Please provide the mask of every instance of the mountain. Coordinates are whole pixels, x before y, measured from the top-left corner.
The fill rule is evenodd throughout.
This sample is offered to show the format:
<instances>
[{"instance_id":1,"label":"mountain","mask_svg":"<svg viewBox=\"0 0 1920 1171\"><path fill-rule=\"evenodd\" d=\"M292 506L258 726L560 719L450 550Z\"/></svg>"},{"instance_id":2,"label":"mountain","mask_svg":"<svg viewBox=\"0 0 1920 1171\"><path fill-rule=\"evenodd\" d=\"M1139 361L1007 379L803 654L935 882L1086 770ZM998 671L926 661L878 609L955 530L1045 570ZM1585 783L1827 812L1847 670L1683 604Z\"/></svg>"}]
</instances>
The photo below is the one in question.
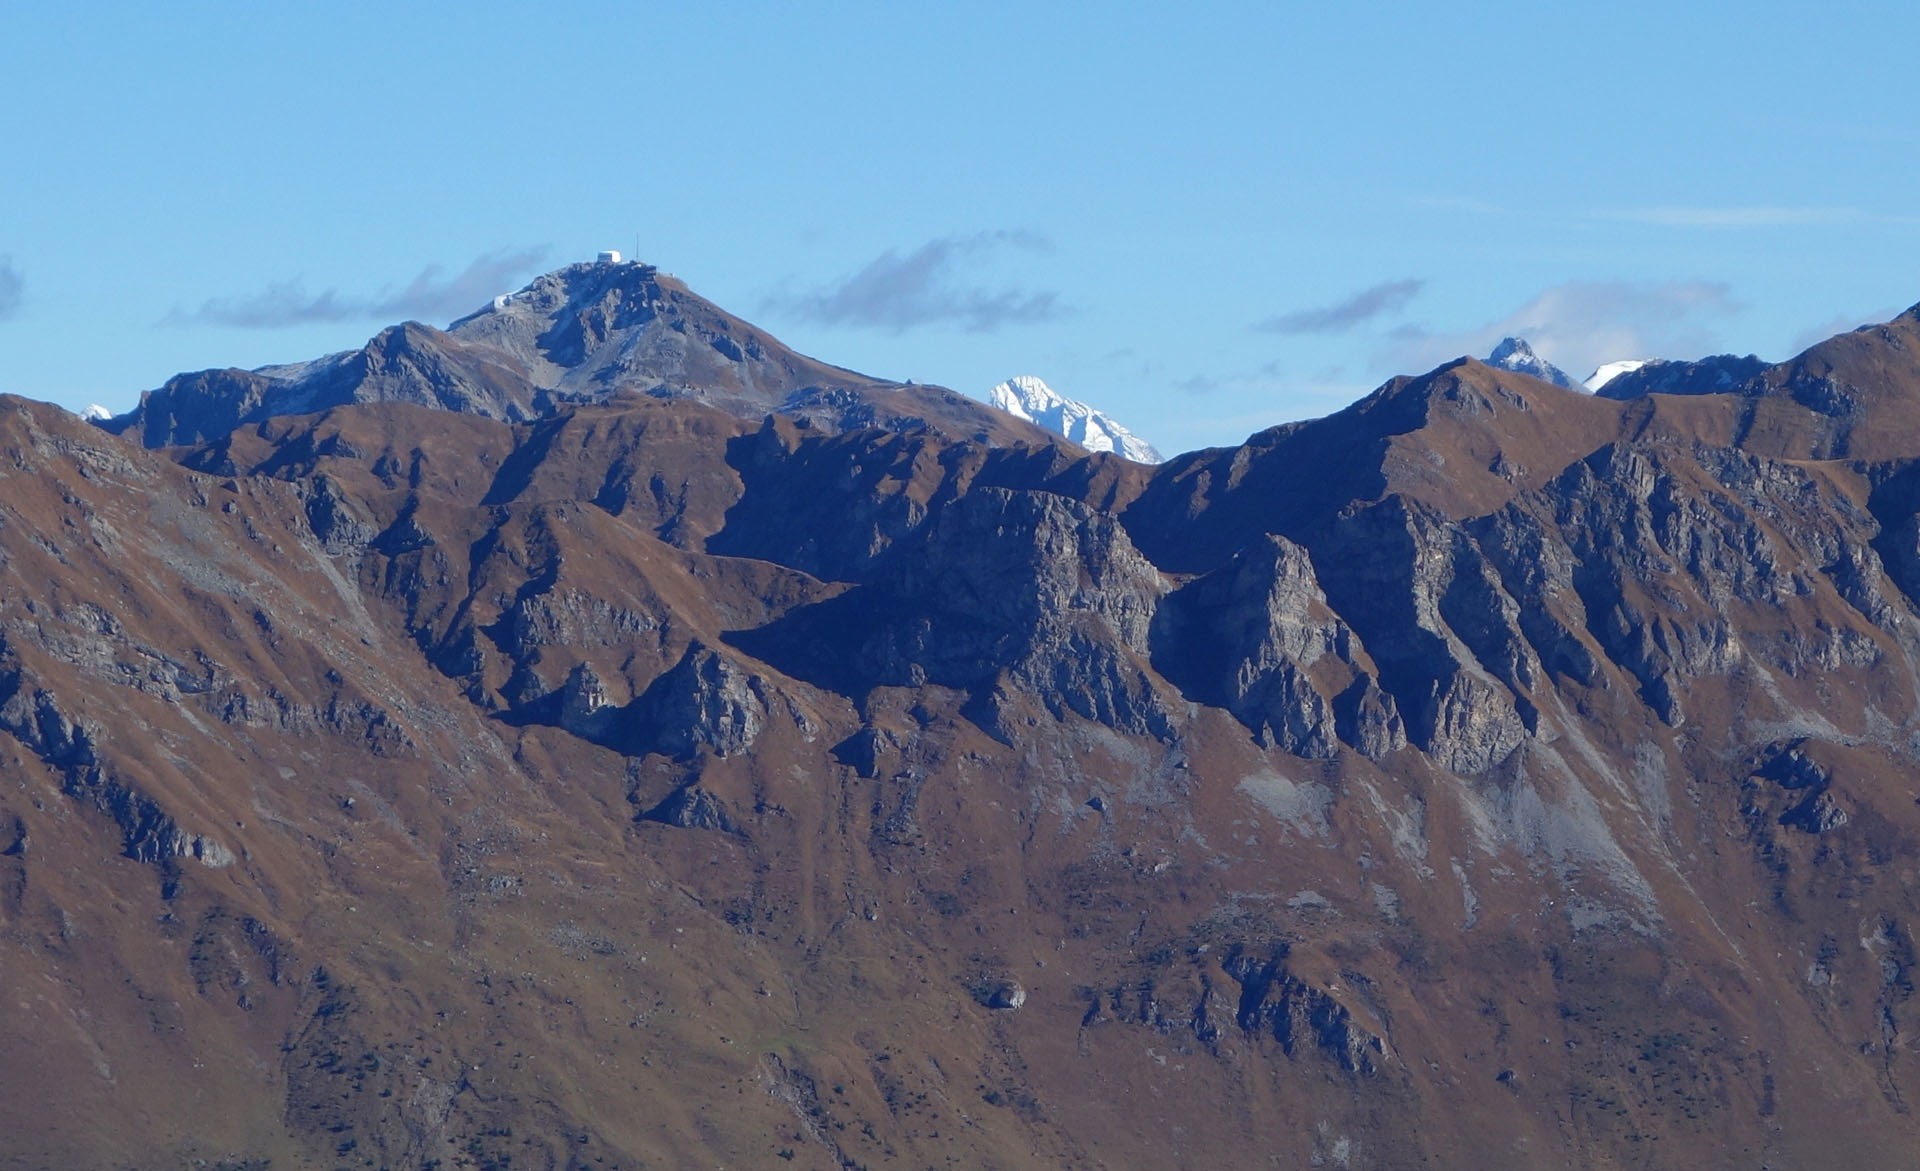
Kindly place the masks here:
<instances>
[{"instance_id":1,"label":"mountain","mask_svg":"<svg viewBox=\"0 0 1920 1171\"><path fill-rule=\"evenodd\" d=\"M1037 376L1021 375L998 384L990 391L989 401L993 406L1069 439L1090 451L1113 452L1135 462L1151 464L1162 462L1163 458L1152 446L1102 412L1083 403L1062 397Z\"/></svg>"},{"instance_id":2,"label":"mountain","mask_svg":"<svg viewBox=\"0 0 1920 1171\"><path fill-rule=\"evenodd\" d=\"M698 401L753 420L773 411L831 428L929 426L956 437L1008 442L1045 442L1042 431L1017 424L962 395L937 387L886 382L798 355L764 332L694 294L681 281L641 262L602 261L565 266L441 329L411 321L384 329L358 350L257 370L224 369L182 374L142 396L136 409L104 423L110 431L135 434L148 446L182 445L217 438L242 425L354 403L403 402L519 422L543 416L565 403L600 402L622 393Z\"/></svg>"},{"instance_id":3,"label":"mountain","mask_svg":"<svg viewBox=\"0 0 1920 1171\"><path fill-rule=\"evenodd\" d=\"M1618 360L1600 365L1582 384L1587 391L1597 393L1608 383L1622 375L1633 372L1648 364L1648 360Z\"/></svg>"},{"instance_id":4,"label":"mountain","mask_svg":"<svg viewBox=\"0 0 1920 1171\"><path fill-rule=\"evenodd\" d=\"M1386 384L1342 411L1150 466L1070 447L734 409L746 383L545 399L524 420L404 401L351 401L152 448L44 404L0 397L0 981L0 1050L28 1059L0 1064L0 1154L19 1167L1185 1166L1478 1167L1911 1166L1920 893L1920 317L1825 341L1728 393L1596 397L1467 358ZM258 408L307 376L265 373L197 403L148 404L165 440Z\"/></svg>"},{"instance_id":5,"label":"mountain","mask_svg":"<svg viewBox=\"0 0 1920 1171\"><path fill-rule=\"evenodd\" d=\"M1920 308L1919 304L1886 323L1865 326L1820 342L1788 361L1770 365L1753 356L1716 355L1693 362L1654 361L1608 382L1600 396L1629 402L1653 396L1729 397L1743 445L1776 453L1802 451L1810 458L1884 461L1905 457L1920 441L1920 419L1911 408L1920 391L1920 372L1910 354L1920 348Z\"/></svg>"},{"instance_id":6,"label":"mountain","mask_svg":"<svg viewBox=\"0 0 1920 1171\"><path fill-rule=\"evenodd\" d=\"M1578 384L1556 366L1537 355L1525 340L1514 337L1507 337L1497 344L1486 360L1488 365L1528 375L1567 389L1578 389Z\"/></svg>"},{"instance_id":7,"label":"mountain","mask_svg":"<svg viewBox=\"0 0 1920 1171\"><path fill-rule=\"evenodd\" d=\"M1629 366L1594 386L1595 392L1606 397L1623 400L1650 394L1711 394L1736 392L1766 369L1768 364L1753 355L1742 357L1728 354L1711 356L1694 361L1655 359L1628 364L1616 363L1600 369L1604 371L1616 366Z\"/></svg>"}]
</instances>

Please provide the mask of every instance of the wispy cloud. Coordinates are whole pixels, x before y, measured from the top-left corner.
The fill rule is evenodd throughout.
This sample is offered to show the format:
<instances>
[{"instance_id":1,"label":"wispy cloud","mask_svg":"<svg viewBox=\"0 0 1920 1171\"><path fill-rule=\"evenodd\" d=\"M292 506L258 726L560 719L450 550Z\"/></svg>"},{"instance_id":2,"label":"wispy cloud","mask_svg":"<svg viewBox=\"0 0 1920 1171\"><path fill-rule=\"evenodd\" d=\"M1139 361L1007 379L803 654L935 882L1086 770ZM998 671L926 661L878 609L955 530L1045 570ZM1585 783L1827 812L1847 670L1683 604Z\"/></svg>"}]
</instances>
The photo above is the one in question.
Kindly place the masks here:
<instances>
[{"instance_id":1,"label":"wispy cloud","mask_svg":"<svg viewBox=\"0 0 1920 1171\"><path fill-rule=\"evenodd\" d=\"M1406 205L1436 210L1462 212L1479 215L1496 216L1512 216L1520 214L1510 207L1486 201L1461 197L1421 193L1402 197Z\"/></svg>"},{"instance_id":2,"label":"wispy cloud","mask_svg":"<svg viewBox=\"0 0 1920 1171\"><path fill-rule=\"evenodd\" d=\"M1869 313L1855 316L1840 315L1809 327L1796 335L1791 344L1796 354L1810 347L1839 334L1850 332L1867 325L1884 323L1899 315L1904 309L1890 306Z\"/></svg>"},{"instance_id":3,"label":"wispy cloud","mask_svg":"<svg viewBox=\"0 0 1920 1171\"><path fill-rule=\"evenodd\" d=\"M1286 384L1289 372L1278 359L1268 361L1257 367L1225 371L1201 372L1173 381L1174 388L1191 395L1206 395L1217 391L1266 393Z\"/></svg>"},{"instance_id":4,"label":"wispy cloud","mask_svg":"<svg viewBox=\"0 0 1920 1171\"><path fill-rule=\"evenodd\" d=\"M1605 208L1553 207L1513 208L1466 199L1420 195L1405 198L1410 206L1478 215L1527 220L1545 225L1596 224L1625 224L1678 229L1732 230L1832 226L1854 224L1898 226L1920 225L1920 215L1874 211L1849 205L1715 205L1669 204Z\"/></svg>"},{"instance_id":5,"label":"wispy cloud","mask_svg":"<svg viewBox=\"0 0 1920 1171\"><path fill-rule=\"evenodd\" d=\"M5 321L17 315L24 298L24 280L14 265L10 255L0 255L0 321Z\"/></svg>"},{"instance_id":6,"label":"wispy cloud","mask_svg":"<svg viewBox=\"0 0 1920 1171\"><path fill-rule=\"evenodd\" d=\"M1424 288L1425 280L1405 279L1382 283L1360 291L1335 304L1292 311L1274 316L1257 323L1253 328L1259 331L1280 334L1328 334L1342 332L1380 316L1400 310Z\"/></svg>"},{"instance_id":7,"label":"wispy cloud","mask_svg":"<svg viewBox=\"0 0 1920 1171\"><path fill-rule=\"evenodd\" d=\"M920 326L957 325L970 332L989 332L1005 326L1052 321L1066 314L1055 292L973 286L963 273L967 265L999 251L1044 252L1050 247L1044 238L1028 232L1002 230L937 238L904 255L890 249L838 283L805 292L768 297L762 308L816 323L885 329L896 333Z\"/></svg>"},{"instance_id":8,"label":"wispy cloud","mask_svg":"<svg viewBox=\"0 0 1920 1171\"><path fill-rule=\"evenodd\" d=\"M1217 399L1202 400L1224 408L1218 413L1206 414L1201 402L1157 423L1157 433L1173 449L1183 451L1200 444L1213 445L1237 442L1249 434L1282 423L1322 415L1340 409L1366 394L1373 387L1337 379L1332 380L1230 376L1215 380L1215 389L1231 392Z\"/></svg>"},{"instance_id":9,"label":"wispy cloud","mask_svg":"<svg viewBox=\"0 0 1920 1171\"><path fill-rule=\"evenodd\" d=\"M1893 226L1920 226L1920 215L1876 212L1849 206L1733 206L1729 207L1664 205L1660 206L1604 210L1595 214L1598 219L1663 227L1716 229L1747 229L1854 224Z\"/></svg>"},{"instance_id":10,"label":"wispy cloud","mask_svg":"<svg viewBox=\"0 0 1920 1171\"><path fill-rule=\"evenodd\" d=\"M268 329L344 321L414 319L445 320L465 314L538 267L549 251L544 247L502 249L481 255L460 272L449 275L441 264L428 265L402 288L389 287L371 295L346 294L332 288L311 293L300 278L270 283L261 292L235 297L212 298L193 309L174 308L161 322L167 325L216 325L248 329Z\"/></svg>"},{"instance_id":11,"label":"wispy cloud","mask_svg":"<svg viewBox=\"0 0 1920 1171\"><path fill-rule=\"evenodd\" d=\"M1664 205L1649 207L1614 209L1597 213L1601 219L1668 227L1728 229L1823 225L1884 219L1870 215L1856 208L1840 206L1812 207L1775 206L1695 206Z\"/></svg>"},{"instance_id":12,"label":"wispy cloud","mask_svg":"<svg viewBox=\"0 0 1920 1171\"><path fill-rule=\"evenodd\" d=\"M1577 378L1606 361L1635 358L1691 356L1710 351L1718 341L1712 323L1741 309L1727 284L1710 282L1629 283L1625 282L1569 282L1546 289L1509 314L1475 328L1437 333L1412 324L1395 331L1381 356L1394 372L1422 371L1461 355L1484 356L1503 336L1524 337L1540 355Z\"/></svg>"}]
</instances>

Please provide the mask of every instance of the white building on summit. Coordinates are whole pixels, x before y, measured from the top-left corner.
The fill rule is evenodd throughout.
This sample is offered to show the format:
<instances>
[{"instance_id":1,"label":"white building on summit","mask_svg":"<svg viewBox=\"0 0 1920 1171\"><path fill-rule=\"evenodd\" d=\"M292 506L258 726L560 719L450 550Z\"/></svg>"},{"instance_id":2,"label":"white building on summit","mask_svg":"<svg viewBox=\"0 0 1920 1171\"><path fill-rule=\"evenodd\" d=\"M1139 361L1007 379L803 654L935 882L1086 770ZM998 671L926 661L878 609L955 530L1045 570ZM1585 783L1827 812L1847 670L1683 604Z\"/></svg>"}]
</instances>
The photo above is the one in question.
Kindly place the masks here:
<instances>
[{"instance_id":1,"label":"white building on summit","mask_svg":"<svg viewBox=\"0 0 1920 1171\"><path fill-rule=\"evenodd\" d=\"M596 262L606 264L619 264L622 260L621 253L616 250L603 250L597 253Z\"/></svg>"}]
</instances>

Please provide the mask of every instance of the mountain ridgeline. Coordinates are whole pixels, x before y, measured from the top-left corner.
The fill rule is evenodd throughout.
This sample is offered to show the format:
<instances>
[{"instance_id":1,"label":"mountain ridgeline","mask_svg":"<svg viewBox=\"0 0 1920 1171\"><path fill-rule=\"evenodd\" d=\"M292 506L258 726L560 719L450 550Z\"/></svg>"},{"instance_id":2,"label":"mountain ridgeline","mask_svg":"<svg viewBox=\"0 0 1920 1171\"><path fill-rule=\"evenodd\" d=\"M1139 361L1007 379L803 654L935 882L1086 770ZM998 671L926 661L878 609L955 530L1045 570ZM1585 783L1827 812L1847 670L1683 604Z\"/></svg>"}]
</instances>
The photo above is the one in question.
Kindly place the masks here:
<instances>
[{"instance_id":1,"label":"mountain ridgeline","mask_svg":"<svg viewBox=\"0 0 1920 1171\"><path fill-rule=\"evenodd\" d=\"M904 420L951 436L998 442L1040 439L1036 431L949 390L874 379L796 354L769 335L720 309L649 264L619 261L574 264L550 273L441 330L414 321L384 329L362 348L305 362L253 370L212 370L178 376L143 397L137 409L103 423L109 431L132 434L150 448L218 439L242 424L358 403L408 402L516 422L623 393L704 403L752 420L774 411L839 429L895 426Z\"/></svg>"},{"instance_id":2,"label":"mountain ridgeline","mask_svg":"<svg viewBox=\"0 0 1920 1171\"><path fill-rule=\"evenodd\" d=\"M7 939L0 1046L36 1057L0 1072L0 1154L19 1167L1215 1166L1476 1167L1909 1166L1916 1142L1916 915L1920 910L1920 312L1842 336L1708 392L1709 373L1661 384L1694 392L1589 395L1469 359L1389 383L1341 412L1151 466L1080 448L948 391L883 383L798 356L644 266L574 266L442 332L411 324L314 364L179 377L103 429L42 403L0 399L0 923Z\"/></svg>"}]
</instances>

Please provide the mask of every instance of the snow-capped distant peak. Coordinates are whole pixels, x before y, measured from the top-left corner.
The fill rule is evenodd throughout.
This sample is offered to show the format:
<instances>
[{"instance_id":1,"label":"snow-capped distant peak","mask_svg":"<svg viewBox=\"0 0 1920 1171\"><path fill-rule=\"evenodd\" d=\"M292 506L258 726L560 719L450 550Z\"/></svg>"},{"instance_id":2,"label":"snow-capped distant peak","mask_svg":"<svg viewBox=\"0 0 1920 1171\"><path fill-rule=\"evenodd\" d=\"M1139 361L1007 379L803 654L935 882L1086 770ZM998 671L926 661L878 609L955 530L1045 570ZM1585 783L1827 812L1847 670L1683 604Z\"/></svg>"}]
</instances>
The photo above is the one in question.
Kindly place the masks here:
<instances>
[{"instance_id":1,"label":"snow-capped distant peak","mask_svg":"<svg viewBox=\"0 0 1920 1171\"><path fill-rule=\"evenodd\" d=\"M1582 383L1588 391L1597 393L1601 388L1619 376L1640 369L1648 364L1648 360L1622 360L1602 364Z\"/></svg>"},{"instance_id":2,"label":"snow-capped distant peak","mask_svg":"<svg viewBox=\"0 0 1920 1171\"><path fill-rule=\"evenodd\" d=\"M1567 374L1538 355L1525 340L1515 337L1506 337L1496 346L1486 360L1486 364L1528 375L1567 389L1574 389L1578 386Z\"/></svg>"},{"instance_id":3,"label":"snow-capped distant peak","mask_svg":"<svg viewBox=\"0 0 1920 1171\"><path fill-rule=\"evenodd\" d=\"M1135 462L1160 463L1163 457L1150 445L1108 416L1086 404L1062 397L1037 376L1021 375L996 385L989 393L989 402L998 409L1061 435L1091 451L1112 452Z\"/></svg>"},{"instance_id":4,"label":"snow-capped distant peak","mask_svg":"<svg viewBox=\"0 0 1920 1171\"><path fill-rule=\"evenodd\" d=\"M1064 406L1067 401L1055 392L1039 377L1031 375L1020 375L996 385L989 394L991 404L1025 421L1036 422L1035 412L1042 413Z\"/></svg>"},{"instance_id":5,"label":"snow-capped distant peak","mask_svg":"<svg viewBox=\"0 0 1920 1171\"><path fill-rule=\"evenodd\" d=\"M113 417L113 412L101 404L96 403L87 405L83 410L80 415L87 420L105 420Z\"/></svg>"}]
</instances>

